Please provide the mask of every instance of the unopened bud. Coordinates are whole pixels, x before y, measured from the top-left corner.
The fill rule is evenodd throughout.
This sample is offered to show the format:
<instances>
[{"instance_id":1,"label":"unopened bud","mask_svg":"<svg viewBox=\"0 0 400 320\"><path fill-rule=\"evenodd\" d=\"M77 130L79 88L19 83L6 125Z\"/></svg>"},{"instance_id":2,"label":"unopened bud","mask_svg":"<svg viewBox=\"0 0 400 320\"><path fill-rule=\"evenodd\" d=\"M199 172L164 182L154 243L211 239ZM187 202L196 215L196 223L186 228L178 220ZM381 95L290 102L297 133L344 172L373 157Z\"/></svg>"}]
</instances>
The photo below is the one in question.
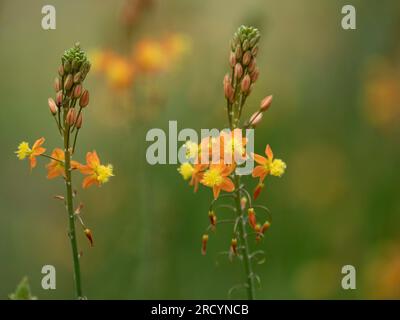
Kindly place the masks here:
<instances>
[{"instance_id":1,"label":"unopened bud","mask_svg":"<svg viewBox=\"0 0 400 320\"><path fill-rule=\"evenodd\" d=\"M76 120L76 124L75 125L77 129L80 129L82 126L83 117L82 113L83 112L79 113L79 115Z\"/></svg>"},{"instance_id":2,"label":"unopened bud","mask_svg":"<svg viewBox=\"0 0 400 320\"><path fill-rule=\"evenodd\" d=\"M49 108L52 114L54 115L56 114L58 109L57 108L55 101L54 102L53 98L48 98L48 102Z\"/></svg>"},{"instance_id":3,"label":"unopened bud","mask_svg":"<svg viewBox=\"0 0 400 320\"><path fill-rule=\"evenodd\" d=\"M61 90L57 92L56 97L56 103L58 107L59 105L59 108L62 104L63 96L63 91Z\"/></svg>"},{"instance_id":4,"label":"unopened bud","mask_svg":"<svg viewBox=\"0 0 400 320\"><path fill-rule=\"evenodd\" d=\"M247 198L246 197L242 197L240 201L242 211L243 210L246 208L247 201Z\"/></svg>"},{"instance_id":5,"label":"unopened bud","mask_svg":"<svg viewBox=\"0 0 400 320\"><path fill-rule=\"evenodd\" d=\"M248 218L249 224L254 230L256 226L256 217L255 212L253 208L249 208L248 211Z\"/></svg>"},{"instance_id":6,"label":"unopened bud","mask_svg":"<svg viewBox=\"0 0 400 320\"><path fill-rule=\"evenodd\" d=\"M81 72L77 72L74 76L74 80L73 78L74 83L78 83L81 82L82 78L82 74Z\"/></svg>"},{"instance_id":7,"label":"unopened bud","mask_svg":"<svg viewBox=\"0 0 400 320\"><path fill-rule=\"evenodd\" d=\"M249 92L250 87L251 83L251 79L249 75L247 73L242 80L241 85L241 91L246 94L247 93Z\"/></svg>"},{"instance_id":8,"label":"unopened bud","mask_svg":"<svg viewBox=\"0 0 400 320\"><path fill-rule=\"evenodd\" d=\"M64 69L63 65L60 65L58 69L58 74L61 76L59 77L63 77L64 73Z\"/></svg>"},{"instance_id":9,"label":"unopened bud","mask_svg":"<svg viewBox=\"0 0 400 320\"><path fill-rule=\"evenodd\" d=\"M205 255L206 253L207 248L207 244L209 236L206 234L205 233L202 237L202 250L201 248L202 255Z\"/></svg>"},{"instance_id":10,"label":"unopened bud","mask_svg":"<svg viewBox=\"0 0 400 320\"><path fill-rule=\"evenodd\" d=\"M216 226L217 218L214 211L212 209L210 212L209 210L208 217L209 215L210 224L214 227Z\"/></svg>"},{"instance_id":11,"label":"unopened bud","mask_svg":"<svg viewBox=\"0 0 400 320\"><path fill-rule=\"evenodd\" d=\"M259 73L259 69L256 67L251 73L250 75L251 79L251 80L253 83L256 82L257 78L258 80Z\"/></svg>"},{"instance_id":12,"label":"unopened bud","mask_svg":"<svg viewBox=\"0 0 400 320\"><path fill-rule=\"evenodd\" d=\"M263 183L259 183L256 187L253 193L253 197L255 201L256 200L260 194L261 191L264 186L264 184Z\"/></svg>"},{"instance_id":13,"label":"unopened bud","mask_svg":"<svg viewBox=\"0 0 400 320\"><path fill-rule=\"evenodd\" d=\"M242 50L240 44L238 44L235 51L235 57L237 61L240 60L241 60L242 56Z\"/></svg>"},{"instance_id":14,"label":"unopened bud","mask_svg":"<svg viewBox=\"0 0 400 320\"><path fill-rule=\"evenodd\" d=\"M263 113L259 111L255 112L250 118L249 123L250 125L255 127L256 126L261 122L263 115Z\"/></svg>"},{"instance_id":15,"label":"unopened bud","mask_svg":"<svg viewBox=\"0 0 400 320\"><path fill-rule=\"evenodd\" d=\"M250 62L252 58L251 52L250 51L246 51L243 56L243 57L242 61L244 66L247 66Z\"/></svg>"},{"instance_id":16,"label":"unopened bud","mask_svg":"<svg viewBox=\"0 0 400 320\"><path fill-rule=\"evenodd\" d=\"M248 70L250 73L253 72L256 66L256 58L252 58L248 66Z\"/></svg>"},{"instance_id":17,"label":"unopened bud","mask_svg":"<svg viewBox=\"0 0 400 320\"><path fill-rule=\"evenodd\" d=\"M88 105L89 101L89 94L88 90L85 89L82 94L80 98L79 103L80 107L84 108L85 107Z\"/></svg>"},{"instance_id":18,"label":"unopened bud","mask_svg":"<svg viewBox=\"0 0 400 320\"><path fill-rule=\"evenodd\" d=\"M241 64L239 63L238 62L235 66L234 74L236 79L240 79L242 77L243 73L243 68Z\"/></svg>"},{"instance_id":19,"label":"unopened bud","mask_svg":"<svg viewBox=\"0 0 400 320\"><path fill-rule=\"evenodd\" d=\"M251 53L254 57L257 56L258 52L258 45L256 45L252 48Z\"/></svg>"},{"instance_id":20,"label":"unopened bud","mask_svg":"<svg viewBox=\"0 0 400 320\"><path fill-rule=\"evenodd\" d=\"M68 74L68 75L65 80L64 85L64 89L66 90L70 90L73 84L73 78L72 74Z\"/></svg>"},{"instance_id":21,"label":"unopened bud","mask_svg":"<svg viewBox=\"0 0 400 320\"><path fill-rule=\"evenodd\" d=\"M224 87L224 93L226 100L227 98L230 102L234 102L233 101L234 92L232 87L231 82L229 75L225 75L223 83Z\"/></svg>"},{"instance_id":22,"label":"unopened bud","mask_svg":"<svg viewBox=\"0 0 400 320\"><path fill-rule=\"evenodd\" d=\"M71 70L71 63L67 60L65 61L63 66L64 70L65 73L69 73Z\"/></svg>"},{"instance_id":23,"label":"unopened bud","mask_svg":"<svg viewBox=\"0 0 400 320\"><path fill-rule=\"evenodd\" d=\"M254 229L256 233L256 241L259 242L262 236L261 229L261 228L260 224L256 224L256 225Z\"/></svg>"},{"instance_id":24,"label":"unopened bud","mask_svg":"<svg viewBox=\"0 0 400 320\"><path fill-rule=\"evenodd\" d=\"M263 234L269 229L271 225L270 222L266 221L261 228L260 232Z\"/></svg>"},{"instance_id":25,"label":"unopened bud","mask_svg":"<svg viewBox=\"0 0 400 320\"><path fill-rule=\"evenodd\" d=\"M231 67L233 68L234 67L236 63L236 59L235 54L234 52L230 52L229 62Z\"/></svg>"},{"instance_id":26,"label":"unopened bud","mask_svg":"<svg viewBox=\"0 0 400 320\"><path fill-rule=\"evenodd\" d=\"M260 110L263 112L267 111L271 105L272 104L272 100L273 96L271 95L270 95L266 97L261 101L260 106Z\"/></svg>"},{"instance_id":27,"label":"unopened bud","mask_svg":"<svg viewBox=\"0 0 400 320\"><path fill-rule=\"evenodd\" d=\"M82 86L81 84L77 84L74 88L73 93L73 98L78 99L82 94Z\"/></svg>"},{"instance_id":28,"label":"unopened bud","mask_svg":"<svg viewBox=\"0 0 400 320\"><path fill-rule=\"evenodd\" d=\"M69 126L71 126L75 123L76 117L75 109L74 108L70 108L68 112L66 117L66 121Z\"/></svg>"},{"instance_id":29,"label":"unopened bud","mask_svg":"<svg viewBox=\"0 0 400 320\"><path fill-rule=\"evenodd\" d=\"M247 39L245 40L244 41L242 45L243 52L244 51L245 51L249 48L250 44L248 40Z\"/></svg>"},{"instance_id":30,"label":"unopened bud","mask_svg":"<svg viewBox=\"0 0 400 320\"><path fill-rule=\"evenodd\" d=\"M61 90L61 81L59 77L56 77L54 81L54 86L55 92L59 92L57 91Z\"/></svg>"},{"instance_id":31,"label":"unopened bud","mask_svg":"<svg viewBox=\"0 0 400 320\"><path fill-rule=\"evenodd\" d=\"M73 72L74 71L75 71L79 69L80 65L80 64L75 58L72 62L71 67Z\"/></svg>"},{"instance_id":32,"label":"unopened bud","mask_svg":"<svg viewBox=\"0 0 400 320\"><path fill-rule=\"evenodd\" d=\"M93 236L91 230L87 228L85 228L84 231L85 235L89 241L90 242L90 246L93 247Z\"/></svg>"},{"instance_id":33,"label":"unopened bud","mask_svg":"<svg viewBox=\"0 0 400 320\"><path fill-rule=\"evenodd\" d=\"M231 252L235 255L237 255L237 243L238 243L236 238L233 238L231 241L231 248L230 246Z\"/></svg>"}]
</instances>

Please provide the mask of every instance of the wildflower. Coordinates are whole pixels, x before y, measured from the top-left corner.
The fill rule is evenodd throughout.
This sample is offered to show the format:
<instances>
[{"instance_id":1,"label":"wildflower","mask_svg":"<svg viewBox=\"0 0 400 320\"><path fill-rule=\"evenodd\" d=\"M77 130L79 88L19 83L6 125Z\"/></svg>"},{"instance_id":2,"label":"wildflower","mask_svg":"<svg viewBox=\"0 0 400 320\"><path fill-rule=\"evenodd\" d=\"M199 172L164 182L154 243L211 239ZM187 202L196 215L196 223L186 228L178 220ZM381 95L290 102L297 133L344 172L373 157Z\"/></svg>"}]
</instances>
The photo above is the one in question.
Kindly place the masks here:
<instances>
[{"instance_id":1,"label":"wildflower","mask_svg":"<svg viewBox=\"0 0 400 320\"><path fill-rule=\"evenodd\" d=\"M210 211L209 211L208 215L210 222L211 226L214 228L215 228L217 221L217 216L216 216L214 211L212 210Z\"/></svg>"},{"instance_id":2,"label":"wildflower","mask_svg":"<svg viewBox=\"0 0 400 320\"><path fill-rule=\"evenodd\" d=\"M46 167L48 171L47 178L49 179L53 179L59 176L65 176L65 169L64 165L65 155L63 150L59 148L55 148L50 156L54 159L51 159L50 163L47 164ZM78 169L81 165L76 161L72 160L71 163L71 169Z\"/></svg>"},{"instance_id":3,"label":"wildflower","mask_svg":"<svg viewBox=\"0 0 400 320\"><path fill-rule=\"evenodd\" d=\"M90 246L93 247L93 237L92 232L89 228L85 228L84 231L85 235L89 241L90 242Z\"/></svg>"},{"instance_id":4,"label":"wildflower","mask_svg":"<svg viewBox=\"0 0 400 320\"><path fill-rule=\"evenodd\" d=\"M179 166L178 171L182 176L184 180L187 180L191 178L194 170L193 166L190 163L186 162L184 163L182 163L180 167Z\"/></svg>"},{"instance_id":5,"label":"wildflower","mask_svg":"<svg viewBox=\"0 0 400 320\"><path fill-rule=\"evenodd\" d=\"M274 159L274 156L272 150L268 144L265 151L267 158L256 154L253 154L254 159L259 165L254 168L252 174L253 177L260 177L260 183L262 183L265 178L268 174L275 176L280 177L284 174L286 168L286 164L282 160L278 159Z\"/></svg>"},{"instance_id":6,"label":"wildflower","mask_svg":"<svg viewBox=\"0 0 400 320\"><path fill-rule=\"evenodd\" d=\"M220 139L220 151L221 159L224 159L225 164L232 163L236 161L240 161L245 160L246 156L246 148L247 138L243 138L241 129L238 128L228 132L225 131L221 132Z\"/></svg>"},{"instance_id":7,"label":"wildflower","mask_svg":"<svg viewBox=\"0 0 400 320\"><path fill-rule=\"evenodd\" d=\"M35 141L34 145L30 148L28 143L24 141L19 144L18 149L15 153L16 153L19 160L22 160L29 156L30 161L30 165L31 169L35 167L36 167L37 162L36 157L41 155L42 154L47 150L41 146L44 144L45 138L41 138Z\"/></svg>"},{"instance_id":8,"label":"wildflower","mask_svg":"<svg viewBox=\"0 0 400 320\"><path fill-rule=\"evenodd\" d=\"M201 248L202 255L205 255L206 254L207 244L209 236L206 234L205 233L202 237L202 250Z\"/></svg>"},{"instance_id":9,"label":"wildflower","mask_svg":"<svg viewBox=\"0 0 400 320\"><path fill-rule=\"evenodd\" d=\"M199 183L202 179L204 174L204 169L205 171L208 167L208 164L195 164L193 169L192 176L190 183L191 186L194 186L194 192L197 192Z\"/></svg>"},{"instance_id":10,"label":"wildflower","mask_svg":"<svg viewBox=\"0 0 400 320\"><path fill-rule=\"evenodd\" d=\"M257 223L256 221L256 217L255 212L253 208L249 208L248 211L248 218L249 224L254 230L255 228Z\"/></svg>"},{"instance_id":11,"label":"wildflower","mask_svg":"<svg viewBox=\"0 0 400 320\"><path fill-rule=\"evenodd\" d=\"M201 183L206 186L211 187L213 190L214 199L217 199L221 190L228 192L232 192L235 188L233 183L228 176L232 173L235 168L235 165L228 166L224 164L211 164L209 169L204 173Z\"/></svg>"},{"instance_id":12,"label":"wildflower","mask_svg":"<svg viewBox=\"0 0 400 320\"><path fill-rule=\"evenodd\" d=\"M237 244L238 242L236 238L233 238L231 241L230 252L231 254L236 255L237 255Z\"/></svg>"},{"instance_id":13,"label":"wildflower","mask_svg":"<svg viewBox=\"0 0 400 320\"><path fill-rule=\"evenodd\" d=\"M96 151L86 153L86 158L87 164L79 166L79 169L82 174L89 175L83 180L82 187L87 188L93 184L95 184L99 186L107 182L108 182L109 178L113 176L113 168L111 164L106 165L101 165L99 158Z\"/></svg>"}]
</instances>

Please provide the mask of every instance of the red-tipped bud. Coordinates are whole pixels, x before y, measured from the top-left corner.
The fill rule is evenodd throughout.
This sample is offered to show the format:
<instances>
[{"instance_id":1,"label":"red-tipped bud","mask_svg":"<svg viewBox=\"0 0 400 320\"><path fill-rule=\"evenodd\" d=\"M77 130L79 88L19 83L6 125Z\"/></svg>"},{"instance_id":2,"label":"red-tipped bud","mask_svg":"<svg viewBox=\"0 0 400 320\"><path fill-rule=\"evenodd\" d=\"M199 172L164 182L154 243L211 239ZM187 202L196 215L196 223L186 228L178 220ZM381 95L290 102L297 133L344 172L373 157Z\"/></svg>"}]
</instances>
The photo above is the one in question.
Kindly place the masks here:
<instances>
[{"instance_id":1,"label":"red-tipped bud","mask_svg":"<svg viewBox=\"0 0 400 320\"><path fill-rule=\"evenodd\" d=\"M241 209L244 210L245 210L247 203L247 199L246 197L242 197L240 201Z\"/></svg>"},{"instance_id":2,"label":"red-tipped bud","mask_svg":"<svg viewBox=\"0 0 400 320\"><path fill-rule=\"evenodd\" d=\"M258 125L261 122L263 115L261 112L258 111L256 112L250 117L249 124L254 127Z\"/></svg>"},{"instance_id":3,"label":"red-tipped bud","mask_svg":"<svg viewBox=\"0 0 400 320\"><path fill-rule=\"evenodd\" d=\"M229 75L226 75L224 78L223 85L224 83L224 92L225 98L229 100L231 102L233 102L234 91L232 87L231 82Z\"/></svg>"},{"instance_id":4,"label":"red-tipped bud","mask_svg":"<svg viewBox=\"0 0 400 320\"><path fill-rule=\"evenodd\" d=\"M248 70L250 73L253 72L256 66L256 58L252 58L248 66Z\"/></svg>"},{"instance_id":5,"label":"red-tipped bud","mask_svg":"<svg viewBox=\"0 0 400 320\"><path fill-rule=\"evenodd\" d=\"M61 89L60 91L57 92L56 97L56 103L58 107L59 105L59 108L62 104L63 97L63 93Z\"/></svg>"},{"instance_id":6,"label":"red-tipped bud","mask_svg":"<svg viewBox=\"0 0 400 320\"><path fill-rule=\"evenodd\" d=\"M238 62L235 66L234 75L236 79L240 79L242 77L243 73L243 68L241 64L239 63Z\"/></svg>"},{"instance_id":7,"label":"red-tipped bud","mask_svg":"<svg viewBox=\"0 0 400 320\"><path fill-rule=\"evenodd\" d=\"M263 234L269 229L271 225L269 221L266 221L261 228L260 232Z\"/></svg>"},{"instance_id":8,"label":"red-tipped bud","mask_svg":"<svg viewBox=\"0 0 400 320\"><path fill-rule=\"evenodd\" d=\"M242 80L241 83L241 91L246 94L247 93L249 92L250 87L251 83L251 79L249 75L247 73Z\"/></svg>"},{"instance_id":9,"label":"red-tipped bud","mask_svg":"<svg viewBox=\"0 0 400 320\"><path fill-rule=\"evenodd\" d=\"M211 224L213 228L215 228L217 220L217 216L216 216L214 211L210 210L212 211L209 211L208 216L210 221L210 225Z\"/></svg>"},{"instance_id":10,"label":"red-tipped bud","mask_svg":"<svg viewBox=\"0 0 400 320\"><path fill-rule=\"evenodd\" d=\"M251 78L251 82L254 82L252 83L256 82L257 78L258 80L259 74L259 69L257 67L251 72L250 76Z\"/></svg>"},{"instance_id":11,"label":"red-tipped bud","mask_svg":"<svg viewBox=\"0 0 400 320\"><path fill-rule=\"evenodd\" d=\"M73 78L72 74L68 74L68 75L65 80L64 85L64 89L66 90L70 90L73 84Z\"/></svg>"},{"instance_id":12,"label":"red-tipped bud","mask_svg":"<svg viewBox=\"0 0 400 320\"><path fill-rule=\"evenodd\" d=\"M258 197L261 191L264 186L262 183L259 183L255 189L253 195L255 201Z\"/></svg>"},{"instance_id":13,"label":"red-tipped bud","mask_svg":"<svg viewBox=\"0 0 400 320\"><path fill-rule=\"evenodd\" d=\"M79 103L80 107L84 108L85 107L89 104L89 94L88 90L85 89L82 94L80 98Z\"/></svg>"},{"instance_id":14,"label":"red-tipped bud","mask_svg":"<svg viewBox=\"0 0 400 320\"><path fill-rule=\"evenodd\" d=\"M232 68L234 67L236 63L236 60L235 53L233 52L230 53L229 61L230 65Z\"/></svg>"},{"instance_id":15,"label":"red-tipped bud","mask_svg":"<svg viewBox=\"0 0 400 320\"><path fill-rule=\"evenodd\" d=\"M77 84L74 88L73 93L73 98L77 99L81 97L80 96L82 95L82 86L81 84Z\"/></svg>"},{"instance_id":16,"label":"red-tipped bud","mask_svg":"<svg viewBox=\"0 0 400 320\"><path fill-rule=\"evenodd\" d=\"M250 226L254 229L255 229L256 223L257 225L256 218L255 212L253 208L249 208L248 211L248 221Z\"/></svg>"},{"instance_id":17,"label":"red-tipped bud","mask_svg":"<svg viewBox=\"0 0 400 320\"><path fill-rule=\"evenodd\" d=\"M91 230L87 228L85 228L84 231L85 235L89 241L90 242L90 246L93 247L94 244L93 240L93 236Z\"/></svg>"},{"instance_id":18,"label":"red-tipped bud","mask_svg":"<svg viewBox=\"0 0 400 320\"><path fill-rule=\"evenodd\" d=\"M60 65L58 69L58 73L62 78L64 74L64 69L63 65Z\"/></svg>"},{"instance_id":19,"label":"red-tipped bud","mask_svg":"<svg viewBox=\"0 0 400 320\"><path fill-rule=\"evenodd\" d=\"M66 123L70 126L72 126L75 122L76 118L76 114L74 109L72 108L70 108L67 114L66 119Z\"/></svg>"},{"instance_id":20,"label":"red-tipped bud","mask_svg":"<svg viewBox=\"0 0 400 320\"><path fill-rule=\"evenodd\" d=\"M59 77L56 77L54 81L54 86L55 92L57 92L61 90L61 81Z\"/></svg>"},{"instance_id":21,"label":"red-tipped bud","mask_svg":"<svg viewBox=\"0 0 400 320\"><path fill-rule=\"evenodd\" d=\"M270 107L272 103L273 96L271 95L270 95L266 97L261 101L260 106L260 110L263 112L267 111Z\"/></svg>"},{"instance_id":22,"label":"red-tipped bud","mask_svg":"<svg viewBox=\"0 0 400 320\"><path fill-rule=\"evenodd\" d=\"M252 58L251 52L250 51L246 51L243 56L242 62L244 66L247 66L250 62Z\"/></svg>"},{"instance_id":23,"label":"red-tipped bud","mask_svg":"<svg viewBox=\"0 0 400 320\"><path fill-rule=\"evenodd\" d=\"M205 255L206 253L207 248L207 244L209 236L206 234L205 233L202 237L202 247L201 251L202 255Z\"/></svg>"},{"instance_id":24,"label":"red-tipped bud","mask_svg":"<svg viewBox=\"0 0 400 320\"><path fill-rule=\"evenodd\" d=\"M80 129L82 127L82 123L83 119L82 113L79 113L79 115L76 120L76 124L75 125L77 129Z\"/></svg>"},{"instance_id":25,"label":"red-tipped bud","mask_svg":"<svg viewBox=\"0 0 400 320\"><path fill-rule=\"evenodd\" d=\"M54 116L56 114L58 110L55 102L52 98L48 98L48 103L50 111Z\"/></svg>"},{"instance_id":26,"label":"red-tipped bud","mask_svg":"<svg viewBox=\"0 0 400 320\"><path fill-rule=\"evenodd\" d=\"M262 236L261 229L261 228L260 224L256 224L256 225L254 229L256 233L256 241L259 242Z\"/></svg>"},{"instance_id":27,"label":"red-tipped bud","mask_svg":"<svg viewBox=\"0 0 400 320\"><path fill-rule=\"evenodd\" d=\"M232 254L237 255L237 245L238 243L236 238L233 238L231 241L231 243L230 250Z\"/></svg>"}]
</instances>

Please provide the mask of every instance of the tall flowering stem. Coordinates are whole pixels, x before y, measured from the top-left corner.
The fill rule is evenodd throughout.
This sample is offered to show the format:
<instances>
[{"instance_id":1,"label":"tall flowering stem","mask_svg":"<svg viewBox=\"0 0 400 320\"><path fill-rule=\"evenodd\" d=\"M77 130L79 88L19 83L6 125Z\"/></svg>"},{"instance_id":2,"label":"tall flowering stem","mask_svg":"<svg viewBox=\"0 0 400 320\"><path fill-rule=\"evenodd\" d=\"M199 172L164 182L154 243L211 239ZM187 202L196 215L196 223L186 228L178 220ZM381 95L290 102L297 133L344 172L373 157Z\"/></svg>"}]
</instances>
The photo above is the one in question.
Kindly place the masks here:
<instances>
[{"instance_id":1,"label":"tall flowering stem","mask_svg":"<svg viewBox=\"0 0 400 320\"><path fill-rule=\"evenodd\" d=\"M83 204L81 203L74 209L74 199L77 193L72 184L72 171L80 171L85 177L82 183L83 189L95 184L99 186L108 181L113 174L113 166L109 165L102 165L96 151L88 152L86 156L86 164L82 164L72 159L76 146L78 134L82 127L83 119L83 110L89 105L89 91L83 88L83 83L90 69L90 63L87 58L85 52L81 50L80 45L76 45L65 52L61 59L61 64L58 70L58 75L54 81L55 99L49 97L48 102L49 110L55 121L59 133L63 141L63 149L55 148L49 156L43 146L45 138L37 139L31 148L27 142L21 142L16 153L20 161L29 157L31 170L37 165L37 157L41 156L50 160L46 167L48 171L47 178L52 179L59 177L64 179L66 187L66 196L58 195L54 198L64 201L68 216L68 235L71 243L75 294L76 299L84 299L82 288L80 265L80 252L78 248L76 228L76 221L80 225L91 246L93 246L93 238L92 231L86 227L82 215Z\"/></svg>"},{"instance_id":2,"label":"tall flowering stem","mask_svg":"<svg viewBox=\"0 0 400 320\"><path fill-rule=\"evenodd\" d=\"M265 97L261 102L258 108L247 121L242 122L243 109L248 98L259 75L259 70L256 64L260 34L256 28L241 26L234 35L229 56L230 72L224 76L223 84L229 128L228 132L223 131L216 137L206 137L198 144L192 141L187 141L185 145L187 162L181 164L178 170L184 179L188 180L196 192L200 184L212 188L214 198L210 205L208 215L210 224L202 238L201 254L206 254L210 231L214 231L219 224L233 224L232 238L228 254L230 260L237 258L243 265L245 276L245 282L233 288L245 287L248 299L255 299L255 283L259 278L254 272L252 263L265 253L261 250L251 252L251 237L253 234L257 245L271 225L271 218L268 208L253 204L259 196L264 186L264 180L268 175L281 177L286 168L286 164L280 159L274 159L271 147L267 144L265 152L266 157L247 151L247 138L243 138L244 129L255 129L260 123L264 114L269 108L272 102L272 96ZM252 196L245 185L241 181L240 168L245 160L253 159L258 165L252 170L252 177L259 179ZM218 220L215 210L221 207L227 208L234 212L234 219L228 219ZM218 200L233 198L235 205L225 204L216 205ZM263 213L265 215L263 224L257 223ZM259 214L257 219L255 208ZM222 190L227 194L220 194Z\"/></svg>"}]
</instances>

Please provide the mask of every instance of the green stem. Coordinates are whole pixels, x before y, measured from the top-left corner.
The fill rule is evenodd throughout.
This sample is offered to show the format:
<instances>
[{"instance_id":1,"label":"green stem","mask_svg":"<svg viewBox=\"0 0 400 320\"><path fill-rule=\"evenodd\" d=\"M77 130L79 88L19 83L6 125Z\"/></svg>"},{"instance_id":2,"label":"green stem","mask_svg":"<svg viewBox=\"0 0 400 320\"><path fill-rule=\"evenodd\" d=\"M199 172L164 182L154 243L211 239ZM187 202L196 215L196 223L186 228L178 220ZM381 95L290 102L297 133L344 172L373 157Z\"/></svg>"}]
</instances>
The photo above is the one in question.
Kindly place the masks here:
<instances>
[{"instance_id":1,"label":"green stem","mask_svg":"<svg viewBox=\"0 0 400 320\"><path fill-rule=\"evenodd\" d=\"M249 250L246 228L246 223L243 215L244 215L241 205L240 197L240 176L235 173L234 176L235 189L236 201L236 207L239 219L238 227L238 231L239 241L241 245L242 251L242 259L246 276L246 285L247 295L249 300L254 300L255 298L254 284L254 280Z\"/></svg>"},{"instance_id":2,"label":"green stem","mask_svg":"<svg viewBox=\"0 0 400 320\"><path fill-rule=\"evenodd\" d=\"M74 269L74 273L75 289L76 298L80 299L83 298L81 284L80 266L78 249L77 244L75 226L75 219L73 207L72 183L71 174L71 152L69 146L69 126L66 126L64 133L65 160L65 177L67 193L67 200L66 202L69 221L69 235L72 251Z\"/></svg>"}]
</instances>

